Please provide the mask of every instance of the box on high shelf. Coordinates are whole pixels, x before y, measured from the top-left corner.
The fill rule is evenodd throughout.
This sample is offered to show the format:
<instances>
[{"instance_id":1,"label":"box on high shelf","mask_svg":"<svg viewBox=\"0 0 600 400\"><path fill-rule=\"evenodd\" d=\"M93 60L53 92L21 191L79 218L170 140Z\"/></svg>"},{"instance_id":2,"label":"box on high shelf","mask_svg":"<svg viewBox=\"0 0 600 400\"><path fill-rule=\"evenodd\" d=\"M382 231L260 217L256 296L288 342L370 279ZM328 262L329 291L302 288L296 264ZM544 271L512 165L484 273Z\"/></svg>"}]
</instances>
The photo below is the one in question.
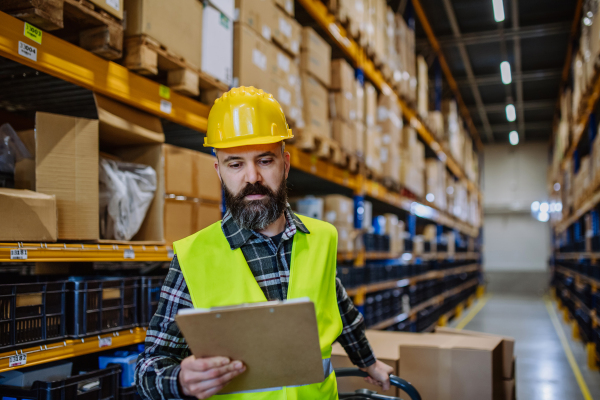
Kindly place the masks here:
<instances>
[{"instance_id":1,"label":"box on high shelf","mask_svg":"<svg viewBox=\"0 0 600 400\"><path fill-rule=\"evenodd\" d=\"M361 150L362 148L362 140L359 144L357 134L355 128L356 122L348 122L342 119L333 119L331 122L331 126L332 138L338 143L339 143L342 149L349 154L357 154L360 145Z\"/></svg>"},{"instance_id":2,"label":"box on high shelf","mask_svg":"<svg viewBox=\"0 0 600 400\"><path fill-rule=\"evenodd\" d=\"M385 19L386 17L385 26L385 51L387 59L387 63L391 70L393 76L399 69L398 60L399 56L396 47L396 16L391 7L387 7L386 12Z\"/></svg>"},{"instance_id":3,"label":"box on high shelf","mask_svg":"<svg viewBox=\"0 0 600 400\"><path fill-rule=\"evenodd\" d=\"M304 27L302 31L301 56L301 70L315 77L325 88L329 88L331 81L331 46L323 39L319 36L315 30L309 27Z\"/></svg>"},{"instance_id":4,"label":"box on high shelf","mask_svg":"<svg viewBox=\"0 0 600 400\"><path fill-rule=\"evenodd\" d=\"M378 128L366 128L364 140L364 152L365 164L366 166L376 178L381 177L382 173L381 146L382 148L381 133Z\"/></svg>"},{"instance_id":5,"label":"box on high shelf","mask_svg":"<svg viewBox=\"0 0 600 400\"><path fill-rule=\"evenodd\" d=\"M233 73L233 34L234 0L218 1L218 8L211 2L206 2L205 8L203 12L202 35L202 59L201 70L211 76L228 85L232 85Z\"/></svg>"},{"instance_id":6,"label":"box on high shelf","mask_svg":"<svg viewBox=\"0 0 600 400\"><path fill-rule=\"evenodd\" d=\"M279 48L275 47L276 66L274 69L275 73L271 75L271 87L272 93L282 107L287 117L291 114L291 109L293 106L293 86L294 80L293 75L298 73L293 59L285 52Z\"/></svg>"},{"instance_id":7,"label":"box on high shelf","mask_svg":"<svg viewBox=\"0 0 600 400\"><path fill-rule=\"evenodd\" d=\"M416 69L415 42L415 35L413 30L409 27L401 14L396 14L396 47L399 55L398 60L398 68L401 74L402 78L399 85L401 95L402 95L411 102L416 102L416 90L417 86Z\"/></svg>"},{"instance_id":8,"label":"box on high shelf","mask_svg":"<svg viewBox=\"0 0 600 400\"><path fill-rule=\"evenodd\" d=\"M586 83L585 71L583 63L583 56L580 49L575 55L573 59L573 89L572 108L573 116L575 117L579 116L580 111L579 107L581 102L581 99L586 90L585 81Z\"/></svg>"},{"instance_id":9,"label":"box on high shelf","mask_svg":"<svg viewBox=\"0 0 600 400\"><path fill-rule=\"evenodd\" d=\"M345 252L354 250L354 203L351 198L339 195L328 195L324 197L324 220L335 226L338 232L338 251L342 251Z\"/></svg>"},{"instance_id":10,"label":"box on high shelf","mask_svg":"<svg viewBox=\"0 0 600 400\"><path fill-rule=\"evenodd\" d=\"M592 166L591 164L592 172L592 189L594 190L600 186L600 138L599 140L600 135L596 134L596 136L593 142L591 148L591 154Z\"/></svg>"},{"instance_id":11,"label":"box on high shelf","mask_svg":"<svg viewBox=\"0 0 600 400\"><path fill-rule=\"evenodd\" d=\"M373 85L369 82L366 82L364 86L364 101L363 105L364 111L364 120L368 127L374 127L377 122L377 91Z\"/></svg>"},{"instance_id":12,"label":"box on high shelf","mask_svg":"<svg viewBox=\"0 0 600 400\"><path fill-rule=\"evenodd\" d=\"M5 241L25 241L56 242L58 233L57 220L57 210L56 197L53 195L49 195L28 190L13 189L7 188L0 188L0 218L2 221L2 229L0 229L0 240Z\"/></svg>"},{"instance_id":13,"label":"box on high shelf","mask_svg":"<svg viewBox=\"0 0 600 400\"><path fill-rule=\"evenodd\" d=\"M382 133L382 144L385 146L389 145L398 148L401 143L401 134L403 127L403 123L401 111L397 98L394 94L382 94L379 98L377 113L377 123Z\"/></svg>"},{"instance_id":14,"label":"box on high shelf","mask_svg":"<svg viewBox=\"0 0 600 400\"><path fill-rule=\"evenodd\" d=\"M351 122L356 119L356 100L352 91L348 91L340 92L329 92L329 103L330 117L333 119L343 119L344 121Z\"/></svg>"},{"instance_id":15,"label":"box on high shelf","mask_svg":"<svg viewBox=\"0 0 600 400\"><path fill-rule=\"evenodd\" d=\"M311 75L301 71L301 80L303 104L303 117L305 128L309 130L319 137L331 138L331 132L329 123L328 92L326 88L316 79Z\"/></svg>"},{"instance_id":16,"label":"box on high shelf","mask_svg":"<svg viewBox=\"0 0 600 400\"><path fill-rule=\"evenodd\" d=\"M385 234L389 235L390 239L390 252L395 255L401 254L404 250L404 230L405 228L404 221L398 219L398 216L394 214L389 213L384 215L385 219Z\"/></svg>"},{"instance_id":17,"label":"box on high shelf","mask_svg":"<svg viewBox=\"0 0 600 400\"><path fill-rule=\"evenodd\" d=\"M444 128L444 117L441 111L429 111L426 121L426 125L433 134L438 141L443 141L447 140L446 136L446 132Z\"/></svg>"},{"instance_id":18,"label":"box on high shelf","mask_svg":"<svg viewBox=\"0 0 600 400\"><path fill-rule=\"evenodd\" d=\"M171 3L160 0L127 0L124 7L126 15L125 36L131 36L146 35L155 40L167 49L171 53L183 58L190 65L198 69L202 66L202 37L203 3L197 0L182 0L177 3L177 7L173 7Z\"/></svg>"},{"instance_id":19,"label":"box on high shelf","mask_svg":"<svg viewBox=\"0 0 600 400\"><path fill-rule=\"evenodd\" d=\"M468 218L468 192L466 182L463 180L461 180L454 185L455 194L454 197L454 210L453 214L462 221L466 221Z\"/></svg>"},{"instance_id":20,"label":"box on high shelf","mask_svg":"<svg viewBox=\"0 0 600 400\"><path fill-rule=\"evenodd\" d=\"M478 195L474 192L470 192L469 194L468 217L468 221L472 226L479 227L481 221L479 201Z\"/></svg>"},{"instance_id":21,"label":"box on high shelf","mask_svg":"<svg viewBox=\"0 0 600 400\"><path fill-rule=\"evenodd\" d=\"M401 156L401 149L397 143L389 143L384 144L382 139L382 145L380 150L380 154L382 177L389 183L396 185L400 183L401 179L400 175L402 166L400 158Z\"/></svg>"},{"instance_id":22,"label":"box on high shelf","mask_svg":"<svg viewBox=\"0 0 600 400\"><path fill-rule=\"evenodd\" d=\"M366 131L367 129L363 122L359 121L355 121L353 125L354 125L354 129L356 148L356 152L357 156L364 158L365 154L365 143Z\"/></svg>"},{"instance_id":23,"label":"box on high shelf","mask_svg":"<svg viewBox=\"0 0 600 400\"><path fill-rule=\"evenodd\" d=\"M417 111L420 116L425 119L427 117L429 109L429 97L428 74L428 66L423 56L417 56Z\"/></svg>"},{"instance_id":24,"label":"box on high shelf","mask_svg":"<svg viewBox=\"0 0 600 400\"><path fill-rule=\"evenodd\" d=\"M292 0L275 0L275 4L286 12L289 16L294 17L295 13L294 1Z\"/></svg>"},{"instance_id":25,"label":"box on high shelf","mask_svg":"<svg viewBox=\"0 0 600 400\"><path fill-rule=\"evenodd\" d=\"M273 81L271 77L277 74L277 68L276 50L274 45L267 41L254 30L245 24L237 22L234 25L234 49L233 86L253 86L266 92L273 93Z\"/></svg>"},{"instance_id":26,"label":"box on high shelf","mask_svg":"<svg viewBox=\"0 0 600 400\"><path fill-rule=\"evenodd\" d=\"M441 210L445 210L447 206L446 195L446 165L436 158L428 158L426 161L426 192L429 197L427 200ZM430 193L433 197L431 199Z\"/></svg>"},{"instance_id":27,"label":"box on high shelf","mask_svg":"<svg viewBox=\"0 0 600 400\"><path fill-rule=\"evenodd\" d=\"M370 2L373 9L372 14L373 15L372 20L374 25L373 29L374 33L374 44L373 49L375 54L379 61L384 65L388 65L388 54L386 50L387 34L386 30L387 26L387 18L386 14L387 10L387 4L386 0L371 0Z\"/></svg>"},{"instance_id":28,"label":"box on high shelf","mask_svg":"<svg viewBox=\"0 0 600 400\"><path fill-rule=\"evenodd\" d=\"M271 31L273 41L283 49L295 57L299 56L300 52L301 33L302 27L295 19L278 7L273 8L273 17L271 21L272 26Z\"/></svg>"},{"instance_id":29,"label":"box on high shelf","mask_svg":"<svg viewBox=\"0 0 600 400\"><path fill-rule=\"evenodd\" d=\"M586 200L591 183L591 161L589 155L581 158L580 162L580 166L578 171L575 175L573 182L573 190L574 206L577 208Z\"/></svg>"},{"instance_id":30,"label":"box on high shelf","mask_svg":"<svg viewBox=\"0 0 600 400\"><path fill-rule=\"evenodd\" d=\"M400 183L408 190L418 197L422 199L425 195L425 148L422 142L417 141L409 148L404 147L401 154L401 162Z\"/></svg>"}]
</instances>

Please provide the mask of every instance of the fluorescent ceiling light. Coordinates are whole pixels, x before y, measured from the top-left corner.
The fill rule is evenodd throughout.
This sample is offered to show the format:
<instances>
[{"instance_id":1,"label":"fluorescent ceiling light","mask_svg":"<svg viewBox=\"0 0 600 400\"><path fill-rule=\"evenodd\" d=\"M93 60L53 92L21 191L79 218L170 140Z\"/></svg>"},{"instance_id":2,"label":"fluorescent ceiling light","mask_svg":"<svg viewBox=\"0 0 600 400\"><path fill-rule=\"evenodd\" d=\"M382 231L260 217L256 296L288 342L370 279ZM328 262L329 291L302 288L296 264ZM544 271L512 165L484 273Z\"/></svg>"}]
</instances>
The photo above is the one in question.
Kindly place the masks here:
<instances>
[{"instance_id":1,"label":"fluorescent ceiling light","mask_svg":"<svg viewBox=\"0 0 600 400\"><path fill-rule=\"evenodd\" d=\"M426 196L426 200L429 202L433 202L435 198L434 194L432 193L428 193Z\"/></svg>"},{"instance_id":2,"label":"fluorescent ceiling light","mask_svg":"<svg viewBox=\"0 0 600 400\"><path fill-rule=\"evenodd\" d=\"M540 212L540 213L537 218L541 222L547 222L549 219L549 214L546 212Z\"/></svg>"},{"instance_id":3,"label":"fluorescent ceiling light","mask_svg":"<svg viewBox=\"0 0 600 400\"><path fill-rule=\"evenodd\" d=\"M544 202L540 204L540 212L543 213L547 213L549 210L549 204L546 202Z\"/></svg>"},{"instance_id":4,"label":"fluorescent ceiling light","mask_svg":"<svg viewBox=\"0 0 600 400\"><path fill-rule=\"evenodd\" d=\"M502 82L505 84L510 84L512 81L511 69L509 61L505 61L500 64L501 76Z\"/></svg>"},{"instance_id":5,"label":"fluorescent ceiling light","mask_svg":"<svg viewBox=\"0 0 600 400\"><path fill-rule=\"evenodd\" d=\"M516 110L513 104L508 104L505 109L506 111L506 116L508 121L510 122L514 122L516 119Z\"/></svg>"},{"instance_id":6,"label":"fluorescent ceiling light","mask_svg":"<svg viewBox=\"0 0 600 400\"><path fill-rule=\"evenodd\" d=\"M517 145L519 142L519 136L517 131L511 131L509 135L509 141L511 144L512 145Z\"/></svg>"},{"instance_id":7,"label":"fluorescent ceiling light","mask_svg":"<svg viewBox=\"0 0 600 400\"><path fill-rule=\"evenodd\" d=\"M494 18L496 22L500 22L504 21L505 17L504 11L503 2L502 0L492 0L493 2Z\"/></svg>"},{"instance_id":8,"label":"fluorescent ceiling light","mask_svg":"<svg viewBox=\"0 0 600 400\"><path fill-rule=\"evenodd\" d=\"M538 201L534 201L531 205L531 211L535 213L539 211L540 207L540 202Z\"/></svg>"},{"instance_id":9,"label":"fluorescent ceiling light","mask_svg":"<svg viewBox=\"0 0 600 400\"><path fill-rule=\"evenodd\" d=\"M553 187L555 191L559 191L561 187L560 183L555 183Z\"/></svg>"}]
</instances>

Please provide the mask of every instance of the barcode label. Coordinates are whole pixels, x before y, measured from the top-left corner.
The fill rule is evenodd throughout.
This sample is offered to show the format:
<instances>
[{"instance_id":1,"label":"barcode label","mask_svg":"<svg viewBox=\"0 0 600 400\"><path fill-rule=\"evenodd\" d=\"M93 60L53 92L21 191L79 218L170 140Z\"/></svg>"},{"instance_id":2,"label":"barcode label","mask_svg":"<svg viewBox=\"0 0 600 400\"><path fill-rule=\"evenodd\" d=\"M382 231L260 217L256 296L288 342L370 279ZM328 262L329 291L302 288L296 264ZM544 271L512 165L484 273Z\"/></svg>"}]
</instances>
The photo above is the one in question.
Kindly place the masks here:
<instances>
[{"instance_id":1,"label":"barcode label","mask_svg":"<svg viewBox=\"0 0 600 400\"><path fill-rule=\"evenodd\" d=\"M9 359L9 368L26 365L27 361L27 354L18 354L20 355L10 356Z\"/></svg>"},{"instance_id":2,"label":"barcode label","mask_svg":"<svg viewBox=\"0 0 600 400\"><path fill-rule=\"evenodd\" d=\"M23 42L19 41L19 43L18 54L29 59L37 62L37 49L34 47Z\"/></svg>"},{"instance_id":3,"label":"barcode label","mask_svg":"<svg viewBox=\"0 0 600 400\"><path fill-rule=\"evenodd\" d=\"M127 250L124 250L124 259L135 259L135 254L134 250L129 249L125 249Z\"/></svg>"},{"instance_id":4,"label":"barcode label","mask_svg":"<svg viewBox=\"0 0 600 400\"><path fill-rule=\"evenodd\" d=\"M10 251L10 259L13 260L27 260L28 257L26 249L13 249L11 250Z\"/></svg>"},{"instance_id":5,"label":"barcode label","mask_svg":"<svg viewBox=\"0 0 600 400\"><path fill-rule=\"evenodd\" d=\"M172 103L168 101L164 100L161 99L160 104L160 111L166 113L166 114L170 114L172 110Z\"/></svg>"},{"instance_id":6,"label":"barcode label","mask_svg":"<svg viewBox=\"0 0 600 400\"><path fill-rule=\"evenodd\" d=\"M100 338L99 341L99 346L100 348L112 346L112 337L106 337L104 338Z\"/></svg>"}]
</instances>

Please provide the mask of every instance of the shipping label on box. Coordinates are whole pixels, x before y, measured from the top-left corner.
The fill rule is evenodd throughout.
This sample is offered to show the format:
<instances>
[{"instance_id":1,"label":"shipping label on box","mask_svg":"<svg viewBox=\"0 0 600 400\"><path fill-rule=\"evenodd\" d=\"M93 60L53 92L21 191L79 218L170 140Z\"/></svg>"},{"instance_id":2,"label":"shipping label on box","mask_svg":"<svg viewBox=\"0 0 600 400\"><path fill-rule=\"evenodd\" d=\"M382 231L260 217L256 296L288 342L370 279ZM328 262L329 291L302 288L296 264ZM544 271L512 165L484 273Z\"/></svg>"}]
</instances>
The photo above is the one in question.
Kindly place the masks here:
<instances>
[{"instance_id":1,"label":"shipping label on box","mask_svg":"<svg viewBox=\"0 0 600 400\"><path fill-rule=\"evenodd\" d=\"M233 73L233 20L222 12L213 7L212 3L206 3L208 4L203 13L202 56L201 70L222 82L228 85L232 85Z\"/></svg>"},{"instance_id":2,"label":"shipping label on box","mask_svg":"<svg viewBox=\"0 0 600 400\"><path fill-rule=\"evenodd\" d=\"M272 26L271 27L272 37L273 41L295 57L299 55L300 53L301 32L302 28L300 24L281 9L276 6L273 11L273 17L271 21Z\"/></svg>"},{"instance_id":3,"label":"shipping label on box","mask_svg":"<svg viewBox=\"0 0 600 400\"><path fill-rule=\"evenodd\" d=\"M271 74L278 71L276 51L275 47L272 43L268 42L251 29L244 24L236 23L234 26L234 49L233 86L253 86L262 90L268 93L274 93L273 82Z\"/></svg>"},{"instance_id":4,"label":"shipping label on box","mask_svg":"<svg viewBox=\"0 0 600 400\"><path fill-rule=\"evenodd\" d=\"M249 27L268 41L272 41L272 21L274 17L275 7L271 0L236 0L235 5L235 21L243 24Z\"/></svg>"}]
</instances>

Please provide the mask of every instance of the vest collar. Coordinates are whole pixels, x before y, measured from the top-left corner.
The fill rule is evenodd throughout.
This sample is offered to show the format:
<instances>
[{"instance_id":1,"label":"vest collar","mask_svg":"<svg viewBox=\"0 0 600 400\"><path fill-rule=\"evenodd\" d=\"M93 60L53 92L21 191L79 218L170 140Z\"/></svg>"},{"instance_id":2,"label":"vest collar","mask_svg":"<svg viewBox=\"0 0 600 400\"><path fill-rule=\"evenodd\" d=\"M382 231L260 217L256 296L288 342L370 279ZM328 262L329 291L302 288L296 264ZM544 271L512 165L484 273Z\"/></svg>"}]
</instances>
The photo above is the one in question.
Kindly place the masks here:
<instances>
[{"instance_id":1,"label":"vest collar","mask_svg":"<svg viewBox=\"0 0 600 400\"><path fill-rule=\"evenodd\" d=\"M231 250L236 250L253 238L260 238L260 234L252 230L243 229L239 227L232 217L230 212L228 209L221 222L221 228L230 246ZM310 234L310 232L298 217L293 212L288 204L284 212L286 219L286 228L283 236L291 240L298 229L305 234Z\"/></svg>"}]
</instances>

